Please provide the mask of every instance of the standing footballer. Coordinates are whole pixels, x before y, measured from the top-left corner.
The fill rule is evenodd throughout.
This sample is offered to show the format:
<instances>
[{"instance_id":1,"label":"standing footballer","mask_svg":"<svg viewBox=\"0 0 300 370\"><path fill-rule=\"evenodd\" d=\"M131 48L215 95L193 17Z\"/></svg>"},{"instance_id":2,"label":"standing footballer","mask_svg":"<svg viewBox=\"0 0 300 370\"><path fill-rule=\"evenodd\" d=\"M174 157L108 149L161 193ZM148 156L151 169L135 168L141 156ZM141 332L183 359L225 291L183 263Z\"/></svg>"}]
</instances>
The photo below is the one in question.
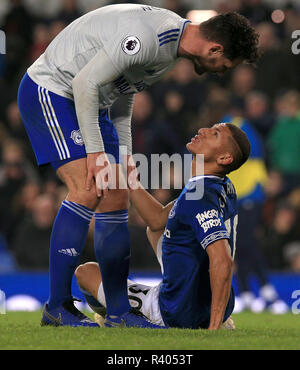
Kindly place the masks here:
<instances>
[{"instance_id":1,"label":"standing footballer","mask_svg":"<svg viewBox=\"0 0 300 370\"><path fill-rule=\"evenodd\" d=\"M131 150L131 118L134 94L156 82L174 65L178 58L183 57L192 61L198 74L209 72L223 72L243 62L254 63L257 58L258 36L245 18L235 12L219 15L199 24L192 23L167 10L143 5L124 4L107 6L88 13L74 21L53 40L44 53L27 71L19 87L18 98L19 109L39 165L51 164L58 176L68 187L68 197L63 201L54 224L50 244L50 296L43 313L42 324L51 325L91 326L96 325L75 308L71 292L71 281L85 242L91 219L95 215L95 253L101 270L107 307L106 327L121 325L156 328L154 324L131 312L127 291L127 283L130 250L128 226L128 191L120 188L109 190L108 181L111 173L117 173L120 165L119 146L125 146L130 160ZM110 108L117 99L122 99L123 110L111 123ZM117 176L116 183L121 183L122 179Z\"/></svg>"}]
</instances>

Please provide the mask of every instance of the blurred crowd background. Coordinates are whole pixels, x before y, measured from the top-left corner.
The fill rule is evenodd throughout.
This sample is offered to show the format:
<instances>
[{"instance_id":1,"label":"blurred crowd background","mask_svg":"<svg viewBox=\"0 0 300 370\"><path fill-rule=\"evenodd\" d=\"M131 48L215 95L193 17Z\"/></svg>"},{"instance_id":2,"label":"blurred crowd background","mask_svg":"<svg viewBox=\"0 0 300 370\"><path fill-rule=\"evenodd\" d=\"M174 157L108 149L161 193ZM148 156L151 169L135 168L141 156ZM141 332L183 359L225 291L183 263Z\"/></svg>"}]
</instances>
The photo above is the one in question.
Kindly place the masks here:
<instances>
[{"instance_id":1,"label":"blurred crowd background","mask_svg":"<svg viewBox=\"0 0 300 370\"><path fill-rule=\"evenodd\" d=\"M242 65L222 76L214 75L196 76L190 62L181 59L176 66L163 80L147 90L136 95L132 123L134 153L168 153L186 153L185 145L200 127L207 127L221 121L231 121L241 126L248 135L252 145L251 157L244 169L231 175L238 193L240 218L236 262L241 284L247 291L246 280L249 273L256 273L262 284L266 284L268 271L286 271L300 274L300 54L292 54L292 32L300 28L300 4L296 2L254 0L158 1L146 0L141 2L170 9L185 17L191 9L212 9L218 12L236 11L246 16L260 34L259 46L263 54L256 66ZM7 53L0 56L0 252L0 273L23 270L47 270L50 233L57 211L66 194L66 188L56 177L50 166L38 168L18 110L16 98L18 86L25 71L44 51L53 38L68 24L86 12L114 2L97 0L58 0L54 1L34 0L0 0L0 29L5 32ZM132 207L130 213L130 228L132 243L132 268L136 270L159 271L158 265L145 236L145 225ZM152 191L154 196L165 204L178 195L179 189L158 189ZM93 249L93 225L92 225L82 261L95 260ZM177 171L171 168L174 179Z\"/></svg>"}]
</instances>

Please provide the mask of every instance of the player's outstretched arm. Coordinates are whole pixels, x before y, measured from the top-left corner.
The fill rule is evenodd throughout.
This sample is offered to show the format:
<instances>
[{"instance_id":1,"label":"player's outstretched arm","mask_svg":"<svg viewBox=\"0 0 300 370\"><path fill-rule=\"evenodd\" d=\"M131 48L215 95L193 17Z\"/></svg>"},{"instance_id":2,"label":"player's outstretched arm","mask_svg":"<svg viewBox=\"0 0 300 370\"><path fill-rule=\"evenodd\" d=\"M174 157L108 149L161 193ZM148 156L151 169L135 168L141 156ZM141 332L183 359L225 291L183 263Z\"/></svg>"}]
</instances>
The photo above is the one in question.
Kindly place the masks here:
<instances>
[{"instance_id":1,"label":"player's outstretched arm","mask_svg":"<svg viewBox=\"0 0 300 370\"><path fill-rule=\"evenodd\" d=\"M138 188L130 192L130 199L132 203L135 207L140 215L143 219L148 227L153 231L158 231L164 229L166 225L168 218L169 213L173 205L173 201L168 204L165 207L148 192L144 189L140 182Z\"/></svg>"},{"instance_id":2,"label":"player's outstretched arm","mask_svg":"<svg viewBox=\"0 0 300 370\"><path fill-rule=\"evenodd\" d=\"M212 294L211 315L210 319L209 330L215 330L220 328L222 324L226 307L227 306L230 295L232 281L233 265L233 261L230 252L230 248L227 239L221 239L211 244L206 248L209 258L209 264L210 282Z\"/></svg>"}]
</instances>

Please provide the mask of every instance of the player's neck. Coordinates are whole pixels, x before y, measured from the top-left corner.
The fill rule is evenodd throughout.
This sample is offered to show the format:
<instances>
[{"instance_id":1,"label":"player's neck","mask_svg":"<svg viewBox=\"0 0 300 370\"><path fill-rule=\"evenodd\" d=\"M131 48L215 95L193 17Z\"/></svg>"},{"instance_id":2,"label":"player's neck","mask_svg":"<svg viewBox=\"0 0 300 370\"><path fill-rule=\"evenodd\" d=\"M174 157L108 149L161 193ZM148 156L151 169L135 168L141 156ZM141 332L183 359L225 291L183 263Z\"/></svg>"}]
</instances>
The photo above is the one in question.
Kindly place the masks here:
<instances>
[{"instance_id":1,"label":"player's neck","mask_svg":"<svg viewBox=\"0 0 300 370\"><path fill-rule=\"evenodd\" d=\"M216 168L215 164L207 163L205 163L205 162L201 164L198 160L198 163L195 156L194 155L191 165L191 177L202 176L208 175L213 176L223 177L226 176L217 169Z\"/></svg>"},{"instance_id":2,"label":"player's neck","mask_svg":"<svg viewBox=\"0 0 300 370\"><path fill-rule=\"evenodd\" d=\"M199 45L198 45L201 40L199 38L199 25L194 23L189 23L186 27L181 38L178 50L178 57L190 58L194 55L195 51L194 50L196 46L197 52L199 52ZM197 46L195 45L195 41L197 41Z\"/></svg>"}]
</instances>

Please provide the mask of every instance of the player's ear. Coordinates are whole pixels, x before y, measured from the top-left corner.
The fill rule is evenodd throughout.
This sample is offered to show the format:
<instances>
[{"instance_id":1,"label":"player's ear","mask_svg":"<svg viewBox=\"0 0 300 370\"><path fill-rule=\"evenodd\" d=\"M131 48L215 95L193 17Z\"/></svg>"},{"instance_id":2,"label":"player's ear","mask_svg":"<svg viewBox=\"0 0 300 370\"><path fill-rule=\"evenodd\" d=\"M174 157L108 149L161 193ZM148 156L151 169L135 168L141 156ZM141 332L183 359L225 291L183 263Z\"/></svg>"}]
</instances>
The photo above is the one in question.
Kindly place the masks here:
<instances>
[{"instance_id":1,"label":"player's ear","mask_svg":"<svg viewBox=\"0 0 300 370\"><path fill-rule=\"evenodd\" d=\"M233 162L233 158L232 154L231 154L227 152L227 153L222 154L217 157L217 164L222 166L226 166L231 164Z\"/></svg>"},{"instance_id":2,"label":"player's ear","mask_svg":"<svg viewBox=\"0 0 300 370\"><path fill-rule=\"evenodd\" d=\"M218 43L211 43L209 50L209 55L212 56L213 56L217 54L222 54L224 53L224 49L223 45L222 45Z\"/></svg>"}]
</instances>

